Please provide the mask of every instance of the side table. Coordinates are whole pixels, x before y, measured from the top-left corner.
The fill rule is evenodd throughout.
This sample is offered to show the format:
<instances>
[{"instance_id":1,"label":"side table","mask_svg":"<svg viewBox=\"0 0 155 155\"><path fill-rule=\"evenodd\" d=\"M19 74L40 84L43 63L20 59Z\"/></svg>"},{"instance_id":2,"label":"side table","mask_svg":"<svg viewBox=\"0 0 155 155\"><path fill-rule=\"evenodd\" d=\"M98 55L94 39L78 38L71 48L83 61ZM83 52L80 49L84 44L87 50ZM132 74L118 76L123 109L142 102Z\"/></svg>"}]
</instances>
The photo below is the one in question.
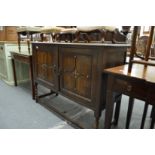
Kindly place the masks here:
<instances>
[{"instance_id":1,"label":"side table","mask_svg":"<svg viewBox=\"0 0 155 155\"><path fill-rule=\"evenodd\" d=\"M35 91L34 87L33 72L33 68L32 59L32 55L27 55L19 53L13 52L11 52L12 63L13 69L14 83L15 86L17 86L17 82L16 69L15 61L19 61L23 63L29 64L30 73L31 81L32 95L32 99L35 99Z\"/></svg>"}]
</instances>

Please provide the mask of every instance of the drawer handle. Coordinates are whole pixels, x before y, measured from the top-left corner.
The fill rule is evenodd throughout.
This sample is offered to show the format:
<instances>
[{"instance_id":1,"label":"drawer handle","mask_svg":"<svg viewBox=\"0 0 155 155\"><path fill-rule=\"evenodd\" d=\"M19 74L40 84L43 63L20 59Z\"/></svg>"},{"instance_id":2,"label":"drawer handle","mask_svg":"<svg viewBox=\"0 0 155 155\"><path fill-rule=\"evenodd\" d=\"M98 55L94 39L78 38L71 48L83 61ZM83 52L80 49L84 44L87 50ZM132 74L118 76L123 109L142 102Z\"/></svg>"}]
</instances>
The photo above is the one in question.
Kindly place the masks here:
<instances>
[{"instance_id":1,"label":"drawer handle","mask_svg":"<svg viewBox=\"0 0 155 155\"><path fill-rule=\"evenodd\" d=\"M129 93L132 89L132 86L130 85L127 86L127 90Z\"/></svg>"},{"instance_id":2,"label":"drawer handle","mask_svg":"<svg viewBox=\"0 0 155 155\"><path fill-rule=\"evenodd\" d=\"M37 47L36 45L36 49L39 49L38 45Z\"/></svg>"}]
</instances>

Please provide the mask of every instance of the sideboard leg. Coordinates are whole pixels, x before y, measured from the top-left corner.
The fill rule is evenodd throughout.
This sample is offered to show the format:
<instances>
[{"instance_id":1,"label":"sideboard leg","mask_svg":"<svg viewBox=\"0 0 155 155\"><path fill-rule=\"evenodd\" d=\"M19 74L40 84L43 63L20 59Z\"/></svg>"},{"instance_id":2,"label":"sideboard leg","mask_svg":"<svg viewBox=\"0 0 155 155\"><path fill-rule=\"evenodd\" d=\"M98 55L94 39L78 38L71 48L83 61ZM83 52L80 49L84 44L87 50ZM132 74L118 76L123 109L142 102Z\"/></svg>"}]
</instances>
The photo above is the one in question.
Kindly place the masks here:
<instances>
[{"instance_id":1,"label":"sideboard leg","mask_svg":"<svg viewBox=\"0 0 155 155\"><path fill-rule=\"evenodd\" d=\"M34 87L35 85L35 98L37 104L38 102L38 83L35 83Z\"/></svg>"},{"instance_id":2,"label":"sideboard leg","mask_svg":"<svg viewBox=\"0 0 155 155\"><path fill-rule=\"evenodd\" d=\"M96 118L95 123L95 128L98 129L99 127L99 118Z\"/></svg>"}]
</instances>

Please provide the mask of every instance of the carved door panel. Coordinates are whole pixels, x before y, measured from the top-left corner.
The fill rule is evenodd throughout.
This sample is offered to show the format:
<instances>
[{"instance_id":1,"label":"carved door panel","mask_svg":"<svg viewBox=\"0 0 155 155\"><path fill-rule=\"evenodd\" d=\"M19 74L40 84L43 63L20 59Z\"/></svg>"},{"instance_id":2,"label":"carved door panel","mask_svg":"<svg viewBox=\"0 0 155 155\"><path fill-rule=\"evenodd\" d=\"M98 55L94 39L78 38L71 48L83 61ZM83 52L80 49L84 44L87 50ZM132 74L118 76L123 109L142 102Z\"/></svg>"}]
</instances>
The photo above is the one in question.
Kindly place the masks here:
<instances>
[{"instance_id":1,"label":"carved door panel","mask_svg":"<svg viewBox=\"0 0 155 155\"><path fill-rule=\"evenodd\" d=\"M93 98L95 87L94 83L93 83L96 73L96 72L95 68L97 63L96 54L90 51L86 50L81 50L85 52L82 52L82 54L80 49L74 49L74 50L71 48L61 48L59 51L59 56L60 60L59 64L60 70L60 91L64 94L70 97L75 99L75 101L81 101L89 106L91 106L93 103Z\"/></svg>"},{"instance_id":2,"label":"carved door panel","mask_svg":"<svg viewBox=\"0 0 155 155\"><path fill-rule=\"evenodd\" d=\"M42 51L38 50L36 54L37 64L36 63L37 67L36 65L37 69L37 73L36 71L37 75L37 77L41 79L44 79L45 81L46 71L46 66L45 68L46 64L46 53Z\"/></svg>"},{"instance_id":3,"label":"carved door panel","mask_svg":"<svg viewBox=\"0 0 155 155\"><path fill-rule=\"evenodd\" d=\"M35 76L37 79L38 80L48 85L53 86L51 87L55 89L53 90L58 90L58 79L57 75L58 65L58 57L57 55L58 51L56 47L51 47L47 45L47 47L46 48L38 45L39 46L33 47L37 49L35 49L35 71L36 75Z\"/></svg>"},{"instance_id":4,"label":"carved door panel","mask_svg":"<svg viewBox=\"0 0 155 155\"><path fill-rule=\"evenodd\" d=\"M92 56L78 55L76 60L76 64L75 77L77 79L76 82L76 87L78 94L81 94L79 95L84 96L88 98L91 98L91 82L92 66Z\"/></svg>"}]
</instances>

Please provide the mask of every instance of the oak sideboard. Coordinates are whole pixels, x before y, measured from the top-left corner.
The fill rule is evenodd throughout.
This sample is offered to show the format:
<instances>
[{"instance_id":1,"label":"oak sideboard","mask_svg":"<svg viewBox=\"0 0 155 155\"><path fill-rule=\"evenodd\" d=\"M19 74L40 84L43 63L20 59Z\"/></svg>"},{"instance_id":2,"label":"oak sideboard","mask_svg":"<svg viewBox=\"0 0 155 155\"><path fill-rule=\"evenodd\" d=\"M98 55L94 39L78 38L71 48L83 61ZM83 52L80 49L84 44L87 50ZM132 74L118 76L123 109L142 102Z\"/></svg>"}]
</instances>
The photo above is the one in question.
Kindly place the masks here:
<instances>
[{"instance_id":1,"label":"oak sideboard","mask_svg":"<svg viewBox=\"0 0 155 155\"><path fill-rule=\"evenodd\" d=\"M106 80L103 74L103 69L107 68L121 65L125 63L127 47L130 45L124 44L111 44L89 43L47 43L39 42L37 43L32 43L32 52L34 72L35 94L36 100L37 102L39 97L38 92L38 83L44 86L57 94L61 93L60 94L74 101L79 104L91 109L94 111L94 115L96 119L96 127L98 126L98 122L101 115L101 111L105 108L106 100L105 102ZM43 95L46 96L47 94Z\"/></svg>"}]
</instances>

